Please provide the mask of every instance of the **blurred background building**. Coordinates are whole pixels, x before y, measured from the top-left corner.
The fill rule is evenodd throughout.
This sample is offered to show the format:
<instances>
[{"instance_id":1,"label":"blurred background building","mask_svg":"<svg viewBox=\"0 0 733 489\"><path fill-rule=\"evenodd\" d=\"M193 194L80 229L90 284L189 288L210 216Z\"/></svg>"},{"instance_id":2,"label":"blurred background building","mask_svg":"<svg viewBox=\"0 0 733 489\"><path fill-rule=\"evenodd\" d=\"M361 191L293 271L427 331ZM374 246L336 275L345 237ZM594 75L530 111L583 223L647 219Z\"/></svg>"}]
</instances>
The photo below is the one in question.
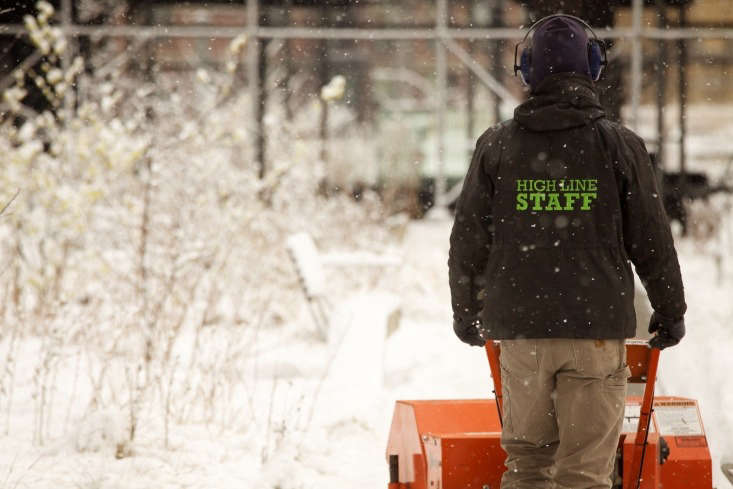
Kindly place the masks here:
<instances>
[{"instance_id":1,"label":"blurred background building","mask_svg":"<svg viewBox=\"0 0 733 489\"><path fill-rule=\"evenodd\" d=\"M610 118L624 121L642 134L660 169L670 214L684 222L684 199L702 197L726 188L733 146L721 133L733 106L733 85L729 78L733 56L733 0L628 0L624 1L546 0L520 2L508 0L315 0L169 1L54 0L56 11L53 21L69 40L68 58L78 53L88 60L87 69L107 71L110 63L125 63L127 73L154 81L158 77L182 76L199 70L224 71L231 58L231 40L246 34L245 68L238 68L239 87L252 95L252 111L242 119L254 136L252 154L264 177L269 168L268 137L280 128L267 123L269 114L281 114L285 123L308 118L314 130L301 134L322 144L321 156L332 168L325 187L350 188L357 195L364 186L396 189L396 193L409 196L403 204L416 215L437 201L447 205L457 194L475 140L488 125L510 117L515 104L528 95L513 74L514 45L522 38L524 28L542 16L560 11L586 18L608 45L610 66L597 86ZM37 10L36 1L6 1L0 13L0 90L18 67L42 63L43 57L26 38L23 18ZM31 89L24 102L37 111L49 109L40 91ZM321 92L336 77L344 77L344 93L330 99ZM349 148L366 137L376 143L357 158Z\"/></svg>"}]
</instances>

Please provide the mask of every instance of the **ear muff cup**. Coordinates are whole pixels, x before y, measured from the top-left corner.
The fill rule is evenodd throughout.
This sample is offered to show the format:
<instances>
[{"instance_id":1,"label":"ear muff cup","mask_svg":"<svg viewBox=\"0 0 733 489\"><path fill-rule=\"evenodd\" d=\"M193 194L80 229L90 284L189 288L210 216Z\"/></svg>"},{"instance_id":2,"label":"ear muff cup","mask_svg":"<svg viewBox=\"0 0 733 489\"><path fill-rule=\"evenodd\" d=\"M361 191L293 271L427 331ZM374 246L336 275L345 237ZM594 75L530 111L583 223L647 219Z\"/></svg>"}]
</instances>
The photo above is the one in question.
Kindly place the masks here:
<instances>
[{"instance_id":1,"label":"ear muff cup","mask_svg":"<svg viewBox=\"0 0 733 489\"><path fill-rule=\"evenodd\" d=\"M593 81L598 81L602 73L605 62L604 51L599 41L593 39L588 41L588 59L590 71L590 75ZM519 70L523 83L529 86L531 82L531 46L523 49L520 56Z\"/></svg>"},{"instance_id":2,"label":"ear muff cup","mask_svg":"<svg viewBox=\"0 0 733 489\"><path fill-rule=\"evenodd\" d=\"M564 14L552 14L538 20L528 29L520 43L515 44L514 61L514 72L515 76L519 75L522 81L525 85L529 86L531 81L531 43L527 47L527 42L531 33L541 25L553 18L561 17L570 18L583 25L593 38L588 40L587 53L589 65L590 76L593 81L598 81L607 62L607 56L605 45L597 36L590 25L582 19L575 16ZM524 45L524 47L519 55L519 48Z\"/></svg>"},{"instance_id":3,"label":"ear muff cup","mask_svg":"<svg viewBox=\"0 0 733 489\"><path fill-rule=\"evenodd\" d=\"M530 85L531 77L531 46L522 50L520 58L520 73L523 83L528 86Z\"/></svg>"},{"instance_id":4,"label":"ear muff cup","mask_svg":"<svg viewBox=\"0 0 733 489\"><path fill-rule=\"evenodd\" d=\"M588 58L591 78L595 81L598 81L602 73L604 65L604 59L603 48L598 41L594 39L589 41L588 46Z\"/></svg>"}]
</instances>

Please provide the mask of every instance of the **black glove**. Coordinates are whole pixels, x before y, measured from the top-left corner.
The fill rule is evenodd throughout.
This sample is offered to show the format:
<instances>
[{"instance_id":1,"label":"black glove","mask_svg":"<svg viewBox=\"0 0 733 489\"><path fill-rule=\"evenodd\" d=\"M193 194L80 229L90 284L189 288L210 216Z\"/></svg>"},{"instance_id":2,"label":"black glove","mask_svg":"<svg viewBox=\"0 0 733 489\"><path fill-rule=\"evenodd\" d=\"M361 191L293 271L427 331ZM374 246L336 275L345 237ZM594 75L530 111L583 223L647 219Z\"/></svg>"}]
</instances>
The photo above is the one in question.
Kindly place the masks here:
<instances>
[{"instance_id":1,"label":"black glove","mask_svg":"<svg viewBox=\"0 0 733 489\"><path fill-rule=\"evenodd\" d=\"M675 319L671 319L654 312L651 317L648 330L651 334L656 332L656 335L650 339L649 344L652 348L657 348L661 350L665 348L677 345L685 334L685 329L684 318Z\"/></svg>"},{"instance_id":2,"label":"black glove","mask_svg":"<svg viewBox=\"0 0 733 489\"><path fill-rule=\"evenodd\" d=\"M461 341L470 345L482 347L486 345L486 341L481 334L481 320L477 318L471 319L454 319L453 328L455 333Z\"/></svg>"}]
</instances>

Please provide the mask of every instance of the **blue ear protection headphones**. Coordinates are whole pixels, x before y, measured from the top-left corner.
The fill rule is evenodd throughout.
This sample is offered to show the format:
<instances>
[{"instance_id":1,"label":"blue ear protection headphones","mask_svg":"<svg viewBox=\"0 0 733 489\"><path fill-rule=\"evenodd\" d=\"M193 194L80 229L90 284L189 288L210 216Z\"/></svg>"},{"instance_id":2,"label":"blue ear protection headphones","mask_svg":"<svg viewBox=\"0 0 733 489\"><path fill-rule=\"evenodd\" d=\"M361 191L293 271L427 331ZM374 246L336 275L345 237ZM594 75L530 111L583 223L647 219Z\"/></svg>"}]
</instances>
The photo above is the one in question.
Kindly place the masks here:
<instances>
[{"instance_id":1,"label":"blue ear protection headphones","mask_svg":"<svg viewBox=\"0 0 733 489\"><path fill-rule=\"evenodd\" d=\"M600 41L595 32L587 22L578 17L566 14L554 14L542 18L536 22L529 28L522 41L515 46L514 72L515 76L519 75L524 85L530 86L531 56L531 45L523 48L520 56L519 51L519 46L526 43L531 33L542 24L554 18L561 17L572 19L582 25L589 31L592 36L588 42L587 50L591 77L594 81L598 81L604 68L607 64L607 56L604 43Z\"/></svg>"}]
</instances>

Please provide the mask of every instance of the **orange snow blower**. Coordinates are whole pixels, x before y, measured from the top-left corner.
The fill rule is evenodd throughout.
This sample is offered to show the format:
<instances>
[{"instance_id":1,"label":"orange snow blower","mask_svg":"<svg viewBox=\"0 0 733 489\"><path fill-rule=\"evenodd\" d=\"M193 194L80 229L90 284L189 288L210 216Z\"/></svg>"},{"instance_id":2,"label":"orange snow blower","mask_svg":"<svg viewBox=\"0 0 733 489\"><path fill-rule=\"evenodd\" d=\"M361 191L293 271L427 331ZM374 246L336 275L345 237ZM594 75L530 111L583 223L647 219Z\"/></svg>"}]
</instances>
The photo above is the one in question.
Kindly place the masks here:
<instances>
[{"instance_id":1,"label":"orange snow blower","mask_svg":"<svg viewBox=\"0 0 733 489\"><path fill-rule=\"evenodd\" d=\"M500 446L502 402L502 391L499 362L500 342L488 342L486 350L494 383L495 400L444 400L396 401L387 450L390 479L388 489L499 489L506 454ZM704 429L696 400L673 396L653 397L660 350L649 348L645 341L631 339L627 344L627 361L632 374L628 382L646 384L643 397L627 395L624 423L618 446L613 488L624 489L712 489L712 462Z\"/></svg>"}]
</instances>

